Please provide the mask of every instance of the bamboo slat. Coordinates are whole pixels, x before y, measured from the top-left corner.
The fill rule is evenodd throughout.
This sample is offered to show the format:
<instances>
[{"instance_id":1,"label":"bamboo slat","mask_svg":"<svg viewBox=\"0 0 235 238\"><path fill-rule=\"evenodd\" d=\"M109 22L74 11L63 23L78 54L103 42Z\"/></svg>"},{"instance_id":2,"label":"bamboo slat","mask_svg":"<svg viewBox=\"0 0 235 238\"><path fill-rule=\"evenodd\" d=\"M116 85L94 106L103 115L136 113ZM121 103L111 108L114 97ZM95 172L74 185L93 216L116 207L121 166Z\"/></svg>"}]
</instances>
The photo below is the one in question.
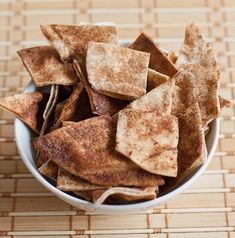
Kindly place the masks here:
<instances>
[{"instance_id":1,"label":"bamboo slat","mask_svg":"<svg viewBox=\"0 0 235 238\"><path fill-rule=\"evenodd\" d=\"M0 111L0 237L22 238L28 237L99 238L223 238L235 238L235 110L235 2L231 0L199 0L195 1L181 0L176 1L166 0L134 0L130 1L119 0L0 0L0 97L14 94L22 91L29 80L28 73L23 67L16 53L19 48L47 44L40 31L39 25L49 23L74 24L81 22L112 21L118 25L121 42L125 40L132 41L140 32L144 31L153 37L156 41L163 48L177 52L183 39L184 27L188 21L195 21L203 30L216 49L221 66L221 82L220 94L232 101L232 108L224 110L221 119L221 130L219 144L212 162L207 170L190 188L167 203L148 211L136 214L116 216L89 213L70 206L57 198L38 183L28 171L19 156L15 143L13 124L13 116L6 112Z\"/></svg>"}]
</instances>

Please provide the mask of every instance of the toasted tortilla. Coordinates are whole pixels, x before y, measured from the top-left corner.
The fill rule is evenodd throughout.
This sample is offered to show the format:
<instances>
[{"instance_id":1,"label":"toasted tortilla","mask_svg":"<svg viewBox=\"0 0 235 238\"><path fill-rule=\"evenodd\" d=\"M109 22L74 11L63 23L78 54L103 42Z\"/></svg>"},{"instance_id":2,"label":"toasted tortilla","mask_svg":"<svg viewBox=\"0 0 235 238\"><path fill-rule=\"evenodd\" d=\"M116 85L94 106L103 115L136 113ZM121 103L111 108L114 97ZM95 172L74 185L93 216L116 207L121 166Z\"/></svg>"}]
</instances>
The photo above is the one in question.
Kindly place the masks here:
<instances>
[{"instance_id":1,"label":"toasted tortilla","mask_svg":"<svg viewBox=\"0 0 235 238\"><path fill-rule=\"evenodd\" d=\"M84 200L88 201L92 201L92 191L76 191L74 192L73 192L76 196Z\"/></svg>"},{"instance_id":2,"label":"toasted tortilla","mask_svg":"<svg viewBox=\"0 0 235 238\"><path fill-rule=\"evenodd\" d=\"M138 98L146 93L147 79L147 75L149 60L149 55L150 54L110 44L100 43L94 42L90 42L88 45L86 63L86 67L88 78L88 80L91 84L92 88L108 96L124 100L132 100Z\"/></svg>"},{"instance_id":3,"label":"toasted tortilla","mask_svg":"<svg viewBox=\"0 0 235 238\"><path fill-rule=\"evenodd\" d=\"M38 134L41 129L42 123L43 122L42 113L44 109L45 99L44 95L40 92L36 92L32 93L28 93L16 94L13 96L9 96L4 98L0 98L0 108L1 108L13 114L20 119L25 123L34 131Z\"/></svg>"},{"instance_id":4,"label":"toasted tortilla","mask_svg":"<svg viewBox=\"0 0 235 238\"><path fill-rule=\"evenodd\" d=\"M136 110L131 110L127 109L119 112L116 137L116 150L128 158L145 170L152 173L166 176L177 177L177 147L179 135L178 126L178 118L172 115L160 115L157 111L151 112Z\"/></svg>"},{"instance_id":5,"label":"toasted tortilla","mask_svg":"<svg viewBox=\"0 0 235 238\"><path fill-rule=\"evenodd\" d=\"M78 78L71 64L65 64L61 61L58 53L53 47L49 46L40 46L31 48L23 49L17 52L19 55L25 67L29 73L34 82L37 87L40 87L54 84L63 85L72 85L77 84Z\"/></svg>"},{"instance_id":6,"label":"toasted tortilla","mask_svg":"<svg viewBox=\"0 0 235 238\"><path fill-rule=\"evenodd\" d=\"M175 63L177 67L179 67L185 64L200 64L206 68L211 67L213 68L215 72L219 73L219 67L217 58L215 52L212 47L211 44L206 41L205 37L198 27L193 23L191 23L186 26L184 43L183 44L179 53L176 63Z\"/></svg>"},{"instance_id":7,"label":"toasted tortilla","mask_svg":"<svg viewBox=\"0 0 235 238\"><path fill-rule=\"evenodd\" d=\"M136 50L150 53L150 57L149 68L166 75L170 77L174 76L177 72L178 71L176 67L174 65L161 50L147 34L143 33L141 33L138 37L129 47L129 48L134 49Z\"/></svg>"},{"instance_id":8,"label":"toasted tortilla","mask_svg":"<svg viewBox=\"0 0 235 238\"><path fill-rule=\"evenodd\" d=\"M173 51L169 51L168 55L167 53L167 57L174 65L176 63L177 57Z\"/></svg>"},{"instance_id":9,"label":"toasted tortilla","mask_svg":"<svg viewBox=\"0 0 235 238\"><path fill-rule=\"evenodd\" d=\"M97 42L101 42L113 44L117 44L118 40L117 35L117 28L114 26L100 26L88 24L80 25L60 25L54 24L52 25L41 25L41 30L44 35L52 46L57 50L60 55L61 59L66 62L78 58L84 61L86 56L87 48L89 42L92 41Z\"/></svg>"},{"instance_id":10,"label":"toasted tortilla","mask_svg":"<svg viewBox=\"0 0 235 238\"><path fill-rule=\"evenodd\" d=\"M93 202L96 204L102 204L109 198L114 199L119 202L131 202L152 200L156 198L156 187L151 187L145 188L139 189L141 188L134 188L118 187L114 187L106 190L96 190L92 192Z\"/></svg>"},{"instance_id":11,"label":"toasted tortilla","mask_svg":"<svg viewBox=\"0 0 235 238\"><path fill-rule=\"evenodd\" d=\"M132 162L115 151L115 143L116 127L109 116L99 116L78 122L70 126L66 126L51 132L34 140L33 144L36 150L43 152L51 159L61 167L73 174L78 176L94 184L105 186L131 186L144 187L162 185L164 182L160 176L148 173L138 167Z\"/></svg>"},{"instance_id":12,"label":"toasted tortilla","mask_svg":"<svg viewBox=\"0 0 235 238\"><path fill-rule=\"evenodd\" d=\"M54 181L58 180L57 179L58 168L57 164L52 161L53 160L49 160L43 164L38 170L40 173L49 178L53 180Z\"/></svg>"},{"instance_id":13,"label":"toasted tortilla","mask_svg":"<svg viewBox=\"0 0 235 238\"><path fill-rule=\"evenodd\" d=\"M61 168L58 169L57 188L64 191L74 191L72 192L79 191L87 191L99 189L105 188L104 187L97 185L91 183L80 178L81 177L76 176Z\"/></svg>"},{"instance_id":14,"label":"toasted tortilla","mask_svg":"<svg viewBox=\"0 0 235 238\"><path fill-rule=\"evenodd\" d=\"M107 115L111 116L115 114L122 109L127 105L128 101L119 100L114 98L112 98L102 94L91 88L91 86L84 75L79 64L76 60L74 60L73 65L78 76L83 83L85 87L86 91L88 95L91 107L92 113L98 115Z\"/></svg>"},{"instance_id":15,"label":"toasted tortilla","mask_svg":"<svg viewBox=\"0 0 235 238\"><path fill-rule=\"evenodd\" d=\"M178 168L177 181L182 180L186 176L192 171L203 163L207 157L205 153L205 137L203 129L202 124L199 105L197 103L192 106L186 109L184 114L179 117L179 131L178 156Z\"/></svg>"},{"instance_id":16,"label":"toasted tortilla","mask_svg":"<svg viewBox=\"0 0 235 238\"><path fill-rule=\"evenodd\" d=\"M51 88L50 92L50 96L46 105L45 109L43 113L43 117L44 121L42 127L40 131L40 135L44 135L48 128L50 123L49 122L51 119L52 113L54 112L57 102L59 94L59 85L52 85Z\"/></svg>"},{"instance_id":17,"label":"toasted tortilla","mask_svg":"<svg viewBox=\"0 0 235 238\"><path fill-rule=\"evenodd\" d=\"M147 84L147 91L150 91L155 88L159 86L163 83L170 79L170 77L166 75L160 73L154 70L150 69L148 69Z\"/></svg>"},{"instance_id":18,"label":"toasted tortilla","mask_svg":"<svg viewBox=\"0 0 235 238\"><path fill-rule=\"evenodd\" d=\"M189 105L193 101L197 101L199 105L201 117L203 121L209 121L219 116L220 112L220 109L218 93L218 87L219 81L218 74L211 68L206 68L198 64L190 64L188 65L183 65L181 68L179 73L174 77L176 85L179 87L184 94L186 93L191 94L191 100L187 101Z\"/></svg>"},{"instance_id":19,"label":"toasted tortilla","mask_svg":"<svg viewBox=\"0 0 235 238\"><path fill-rule=\"evenodd\" d=\"M175 79L171 79L150 91L145 95L135 100L129 104L126 108L128 109L143 110L151 112L152 111L156 111L161 114L162 113L169 114L171 113L172 103L172 98L175 85Z\"/></svg>"}]
</instances>

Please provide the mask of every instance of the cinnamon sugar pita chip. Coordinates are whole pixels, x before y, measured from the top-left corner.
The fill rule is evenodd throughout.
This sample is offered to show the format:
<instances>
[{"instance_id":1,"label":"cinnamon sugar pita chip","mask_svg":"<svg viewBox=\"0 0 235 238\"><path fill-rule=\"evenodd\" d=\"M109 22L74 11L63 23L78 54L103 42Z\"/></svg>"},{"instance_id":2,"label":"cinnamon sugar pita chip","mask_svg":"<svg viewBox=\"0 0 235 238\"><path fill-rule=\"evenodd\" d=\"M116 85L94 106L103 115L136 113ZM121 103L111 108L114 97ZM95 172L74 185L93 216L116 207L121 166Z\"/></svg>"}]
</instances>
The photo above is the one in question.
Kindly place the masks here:
<instances>
[{"instance_id":1,"label":"cinnamon sugar pita chip","mask_svg":"<svg viewBox=\"0 0 235 238\"><path fill-rule=\"evenodd\" d=\"M167 176L176 177L177 173L177 147L179 134L178 127L178 119L172 115L160 115L157 111L149 112L138 110L131 110L127 109L119 112L116 137L116 150L131 160L143 169L152 173Z\"/></svg>"},{"instance_id":2,"label":"cinnamon sugar pita chip","mask_svg":"<svg viewBox=\"0 0 235 238\"><path fill-rule=\"evenodd\" d=\"M31 76L36 86L39 87L55 84L64 85L72 85L77 84L78 78L71 64L65 64L61 61L58 53L53 47L49 46L39 46L37 47L23 49L17 52L19 55L25 67Z\"/></svg>"},{"instance_id":3,"label":"cinnamon sugar pita chip","mask_svg":"<svg viewBox=\"0 0 235 238\"><path fill-rule=\"evenodd\" d=\"M49 160L43 164L39 169L38 167L38 171L45 176L53 180L54 181L58 180L57 179L58 168L57 164L56 164L51 160Z\"/></svg>"},{"instance_id":4,"label":"cinnamon sugar pita chip","mask_svg":"<svg viewBox=\"0 0 235 238\"><path fill-rule=\"evenodd\" d=\"M33 92L35 93L31 93L15 94L14 96L10 96L3 98L0 99L0 108L4 109L13 114L24 122L33 130L38 134L41 129L43 119L42 116L42 112L44 108L44 103L45 99L43 94L39 92Z\"/></svg>"},{"instance_id":5,"label":"cinnamon sugar pita chip","mask_svg":"<svg viewBox=\"0 0 235 238\"><path fill-rule=\"evenodd\" d=\"M150 53L150 58L149 67L154 70L158 72L166 75L170 77L174 76L177 72L178 71L176 67L174 65L154 42L147 34L143 33L141 33L138 37L129 47L129 48L134 49L136 50Z\"/></svg>"},{"instance_id":6,"label":"cinnamon sugar pita chip","mask_svg":"<svg viewBox=\"0 0 235 238\"><path fill-rule=\"evenodd\" d=\"M60 56L63 61L71 61L78 58L84 62L86 55L88 44L91 41L97 42L101 42L113 44L117 44L118 39L117 36L117 29L115 26L99 25L86 24L74 25L63 25L54 24L50 25L41 25L41 30L44 35L52 46L57 50Z\"/></svg>"},{"instance_id":7,"label":"cinnamon sugar pita chip","mask_svg":"<svg viewBox=\"0 0 235 238\"><path fill-rule=\"evenodd\" d=\"M92 88L108 96L124 100L132 100L138 98L146 93L147 79L147 75L149 60L149 55L150 54L126 48L104 43L90 42L88 45L87 56L86 61L86 65L88 80L91 84Z\"/></svg>"}]
</instances>

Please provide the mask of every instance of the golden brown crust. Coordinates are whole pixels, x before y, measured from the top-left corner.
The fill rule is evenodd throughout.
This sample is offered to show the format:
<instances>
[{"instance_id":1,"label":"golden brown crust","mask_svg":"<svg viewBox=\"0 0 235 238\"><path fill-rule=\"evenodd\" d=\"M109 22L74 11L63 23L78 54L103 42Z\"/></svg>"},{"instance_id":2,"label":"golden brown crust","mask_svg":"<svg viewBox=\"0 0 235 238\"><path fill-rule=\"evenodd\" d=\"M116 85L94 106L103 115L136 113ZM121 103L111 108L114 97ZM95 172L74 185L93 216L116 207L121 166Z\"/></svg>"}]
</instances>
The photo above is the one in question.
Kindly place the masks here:
<instances>
[{"instance_id":1,"label":"golden brown crust","mask_svg":"<svg viewBox=\"0 0 235 238\"><path fill-rule=\"evenodd\" d=\"M45 152L47 156L60 166L71 173L89 181L92 183L105 186L137 186L142 187L159 185L164 183L161 177L144 171L115 151L115 125L113 125L112 119L107 116L99 116L76 123L76 125L67 126L56 130L33 141L33 145L37 150Z\"/></svg>"},{"instance_id":2,"label":"golden brown crust","mask_svg":"<svg viewBox=\"0 0 235 238\"><path fill-rule=\"evenodd\" d=\"M49 46L40 46L36 47L24 49L17 52L19 55L24 65L31 76L37 87L41 87L43 86L55 84L64 85L74 85L78 80L77 76L71 64L65 64L61 61L58 53L53 47Z\"/></svg>"},{"instance_id":3,"label":"golden brown crust","mask_svg":"<svg viewBox=\"0 0 235 238\"><path fill-rule=\"evenodd\" d=\"M35 93L31 93L17 94L13 96L10 96L3 98L0 99L0 108L1 108L8 111L13 114L24 122L32 129L38 134L40 130L42 125L42 119L43 121L42 115L44 98L43 94L39 92L33 92Z\"/></svg>"},{"instance_id":4,"label":"golden brown crust","mask_svg":"<svg viewBox=\"0 0 235 238\"><path fill-rule=\"evenodd\" d=\"M86 62L86 68L87 72L88 80L91 84L92 88L108 96L123 100L132 100L138 98L146 93L147 79L147 73L149 61L149 55L150 54L114 45L94 42L90 42L88 46Z\"/></svg>"},{"instance_id":5,"label":"golden brown crust","mask_svg":"<svg viewBox=\"0 0 235 238\"><path fill-rule=\"evenodd\" d=\"M159 48L154 42L147 34L143 33L141 33L138 37L129 47L129 48L141 51L150 53L150 58L149 67L154 70L166 75L170 77L174 76L177 72L178 71L176 67L174 65L162 52Z\"/></svg>"},{"instance_id":6,"label":"golden brown crust","mask_svg":"<svg viewBox=\"0 0 235 238\"><path fill-rule=\"evenodd\" d=\"M104 26L90 25L92 24L86 25L60 25L54 24L52 25L42 25L41 28L43 35L48 39L49 43L55 47L60 55L61 59L64 61L71 61L78 58L83 61L85 60L88 43L91 41L97 42L101 42L113 44L117 44L118 39L117 38L117 28L114 26Z\"/></svg>"}]
</instances>

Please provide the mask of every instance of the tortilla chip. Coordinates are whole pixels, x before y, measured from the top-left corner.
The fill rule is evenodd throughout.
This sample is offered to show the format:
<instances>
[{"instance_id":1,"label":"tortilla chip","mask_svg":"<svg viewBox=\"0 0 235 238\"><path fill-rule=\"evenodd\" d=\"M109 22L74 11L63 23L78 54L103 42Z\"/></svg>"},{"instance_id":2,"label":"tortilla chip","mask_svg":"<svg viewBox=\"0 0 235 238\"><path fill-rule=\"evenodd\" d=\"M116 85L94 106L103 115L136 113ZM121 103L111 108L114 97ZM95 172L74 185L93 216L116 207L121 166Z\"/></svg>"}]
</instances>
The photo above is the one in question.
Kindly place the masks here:
<instances>
[{"instance_id":1,"label":"tortilla chip","mask_svg":"<svg viewBox=\"0 0 235 238\"><path fill-rule=\"evenodd\" d=\"M205 138L202 126L202 123L200 114L200 110L197 103L190 107L186 109L185 113L179 117L179 132L178 155L178 170L177 179L181 180L192 171L203 163L206 158L204 149L205 143Z\"/></svg>"},{"instance_id":2,"label":"tortilla chip","mask_svg":"<svg viewBox=\"0 0 235 238\"><path fill-rule=\"evenodd\" d=\"M54 115L54 122L58 121L59 118L63 108L67 100L66 98L66 100L59 103L58 102L55 108Z\"/></svg>"},{"instance_id":3,"label":"tortilla chip","mask_svg":"<svg viewBox=\"0 0 235 238\"><path fill-rule=\"evenodd\" d=\"M60 128L36 139L33 142L34 148L46 154L46 155L61 167L73 174L78 176L94 184L105 186L131 186L144 187L160 185L164 183L164 182L160 176L148 173L138 167L132 162L116 152L115 151L115 145L116 125L114 125L111 118L107 116L100 116L78 122L73 125Z\"/></svg>"},{"instance_id":4,"label":"tortilla chip","mask_svg":"<svg viewBox=\"0 0 235 238\"><path fill-rule=\"evenodd\" d=\"M124 155L145 170L152 173L166 176L177 177L177 147L179 135L178 126L178 118L172 115L160 115L157 111L153 112L148 112L137 110L126 110L119 111L116 138L116 145L115 149L119 152Z\"/></svg>"},{"instance_id":5,"label":"tortilla chip","mask_svg":"<svg viewBox=\"0 0 235 238\"><path fill-rule=\"evenodd\" d=\"M58 53L53 47L49 46L40 46L31 48L23 49L17 52L21 58L22 61L25 67L31 76L36 86L39 87L55 84L64 85L74 85L78 80L77 76L71 64L65 64L61 61Z\"/></svg>"},{"instance_id":6,"label":"tortilla chip","mask_svg":"<svg viewBox=\"0 0 235 238\"><path fill-rule=\"evenodd\" d=\"M129 109L140 110L144 110L149 112L153 111L157 111L159 113L171 114L172 102L172 97L174 89L175 83L175 79L171 79L166 82L160 85L159 87L155 88L147 93L147 94L136 100L135 100L129 104L126 108Z\"/></svg>"},{"instance_id":7,"label":"tortilla chip","mask_svg":"<svg viewBox=\"0 0 235 238\"><path fill-rule=\"evenodd\" d=\"M203 34L198 27L193 23L191 23L186 26L184 43L182 47L181 48L179 55L176 62L176 66L179 67L184 64L200 64L205 67L210 67L214 68L215 71L219 71L218 61L215 52L212 47L210 43L207 42Z\"/></svg>"},{"instance_id":8,"label":"tortilla chip","mask_svg":"<svg viewBox=\"0 0 235 238\"><path fill-rule=\"evenodd\" d=\"M42 116L42 111L44 107L44 95L40 92L33 92L35 93L30 93L16 94L13 96L9 96L4 98L0 98L0 108L1 108L13 114L20 119L25 123L33 130L37 133L39 134L39 132L41 128L43 119Z\"/></svg>"},{"instance_id":9,"label":"tortilla chip","mask_svg":"<svg viewBox=\"0 0 235 238\"><path fill-rule=\"evenodd\" d=\"M78 76L83 83L85 87L86 91L88 95L91 107L92 113L98 115L107 115L111 116L115 114L122 109L127 105L128 101L119 100L114 98L109 97L102 94L91 88L90 84L89 84L84 75L79 64L75 59L73 64Z\"/></svg>"},{"instance_id":10,"label":"tortilla chip","mask_svg":"<svg viewBox=\"0 0 235 238\"><path fill-rule=\"evenodd\" d=\"M93 202L96 204L102 204L109 198L113 199L119 202L131 202L152 200L156 198L156 187L151 187L145 188L139 189L141 188L134 188L118 187L114 187L106 190L96 190L92 192Z\"/></svg>"},{"instance_id":11,"label":"tortilla chip","mask_svg":"<svg viewBox=\"0 0 235 238\"><path fill-rule=\"evenodd\" d=\"M53 129L60 127L63 121L80 121L89 118L93 116L91 110L89 102L89 100L82 82L79 82L71 95L65 103L62 109L58 119L53 127Z\"/></svg>"},{"instance_id":12,"label":"tortilla chip","mask_svg":"<svg viewBox=\"0 0 235 238\"><path fill-rule=\"evenodd\" d=\"M87 48L89 42L92 41L97 42L101 42L113 44L117 44L118 41L117 36L117 28L114 26L108 26L86 25L88 24L82 25L60 25L54 24L52 25L41 25L41 30L44 35L52 46L57 50L60 56L63 61L70 61L77 58L81 59L84 61L86 56Z\"/></svg>"},{"instance_id":13,"label":"tortilla chip","mask_svg":"<svg viewBox=\"0 0 235 238\"><path fill-rule=\"evenodd\" d=\"M58 168L57 164L52 161L53 160L49 160L41 166L38 170L40 173L49 178L53 180L54 181L58 180L57 179Z\"/></svg>"},{"instance_id":14,"label":"tortilla chip","mask_svg":"<svg viewBox=\"0 0 235 238\"><path fill-rule=\"evenodd\" d=\"M129 47L129 48L134 49L136 50L150 53L150 57L149 68L166 75L170 77L174 76L177 72L178 71L176 67L174 65L161 50L154 42L149 36L144 33L141 33L138 37Z\"/></svg>"},{"instance_id":15,"label":"tortilla chip","mask_svg":"<svg viewBox=\"0 0 235 238\"><path fill-rule=\"evenodd\" d=\"M113 97L119 99L128 100L132 100L138 98L146 93L147 79L147 73L149 61L149 54L114 45L94 42L90 42L88 45L86 62L86 66L88 78L88 80L91 84L92 88L108 96Z\"/></svg>"},{"instance_id":16,"label":"tortilla chip","mask_svg":"<svg viewBox=\"0 0 235 238\"><path fill-rule=\"evenodd\" d=\"M171 51L167 54L167 58L174 64L176 63L177 57L173 51Z\"/></svg>"},{"instance_id":17,"label":"tortilla chip","mask_svg":"<svg viewBox=\"0 0 235 238\"><path fill-rule=\"evenodd\" d=\"M147 91L149 91L159 86L163 83L170 79L170 77L166 75L160 73L154 70L150 69L148 69L147 86Z\"/></svg>"},{"instance_id":18,"label":"tortilla chip","mask_svg":"<svg viewBox=\"0 0 235 238\"><path fill-rule=\"evenodd\" d=\"M57 188L64 191L86 191L100 189L104 188L104 187L97 185L95 185L83 179L68 172L61 168L58 169Z\"/></svg>"},{"instance_id":19,"label":"tortilla chip","mask_svg":"<svg viewBox=\"0 0 235 238\"><path fill-rule=\"evenodd\" d=\"M45 109L43 113L43 117L44 121L40 132L40 135L44 135L47 130L49 127L50 122L53 111L54 113L54 109L55 109L59 94L59 85L52 85L51 87L50 96L46 105Z\"/></svg>"},{"instance_id":20,"label":"tortilla chip","mask_svg":"<svg viewBox=\"0 0 235 238\"><path fill-rule=\"evenodd\" d=\"M200 109L200 113L203 121L209 121L219 116L220 112L219 100L218 95L218 76L216 72L211 68L206 68L198 64L191 64L182 66L180 72L174 77L177 86L181 88L181 90L185 95L185 92L191 95L191 100L187 103L189 104L193 101L197 101L199 105Z\"/></svg>"}]
</instances>

